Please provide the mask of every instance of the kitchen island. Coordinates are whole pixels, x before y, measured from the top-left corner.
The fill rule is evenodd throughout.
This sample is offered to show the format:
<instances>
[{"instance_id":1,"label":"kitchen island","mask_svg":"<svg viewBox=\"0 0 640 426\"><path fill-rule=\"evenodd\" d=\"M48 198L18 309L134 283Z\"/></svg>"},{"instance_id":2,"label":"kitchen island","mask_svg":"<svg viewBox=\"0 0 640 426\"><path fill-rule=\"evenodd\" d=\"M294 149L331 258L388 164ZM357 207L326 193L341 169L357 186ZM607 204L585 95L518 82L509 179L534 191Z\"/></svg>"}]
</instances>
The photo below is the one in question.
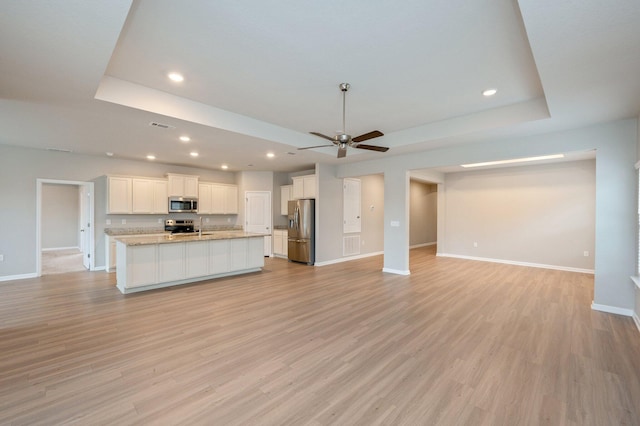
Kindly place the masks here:
<instances>
[{"instance_id":1,"label":"kitchen island","mask_svg":"<svg viewBox=\"0 0 640 426\"><path fill-rule=\"evenodd\" d=\"M212 279L227 276L260 271L264 264L264 235L237 231L215 231L202 233L143 236L120 238L116 237L116 270L117 288L124 294Z\"/></svg>"}]
</instances>

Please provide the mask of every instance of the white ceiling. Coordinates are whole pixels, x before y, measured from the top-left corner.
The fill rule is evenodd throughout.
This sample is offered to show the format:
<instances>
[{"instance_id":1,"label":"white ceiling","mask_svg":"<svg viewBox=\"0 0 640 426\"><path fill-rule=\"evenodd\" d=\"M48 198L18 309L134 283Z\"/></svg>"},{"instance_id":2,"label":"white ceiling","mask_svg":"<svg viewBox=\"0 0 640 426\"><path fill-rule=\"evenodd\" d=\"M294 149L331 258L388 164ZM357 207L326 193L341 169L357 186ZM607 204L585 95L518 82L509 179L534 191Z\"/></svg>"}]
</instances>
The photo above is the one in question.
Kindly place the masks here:
<instances>
[{"instance_id":1,"label":"white ceiling","mask_svg":"<svg viewBox=\"0 0 640 426\"><path fill-rule=\"evenodd\" d=\"M161 0L87 2L83 0L29 0L3 3L0 24L0 143L36 148L57 148L102 157L107 150L117 157L143 160L148 153L155 154L158 162L214 169L225 163L233 170L302 171L317 162L336 163L373 159L450 145L561 130L640 115L640 1L616 0L615 5L599 0L568 1L548 0L443 0L390 2L363 0L309 2L287 1L192 0L184 2ZM386 136L366 142L392 148L386 153L350 149L346 158L337 160L335 147L301 151L296 148L324 144L324 140L308 134L311 130L330 135L341 128L341 81L352 84L347 96L346 132L354 136L377 129ZM186 79L179 85L166 79L169 71L180 71ZM486 99L480 93L491 86L498 89L497 95ZM168 130L148 126L153 121L176 127ZM177 141L185 133L193 139L187 144ZM198 159L189 156L191 149L200 152ZM277 155L271 160L264 156L269 150Z\"/></svg>"}]
</instances>

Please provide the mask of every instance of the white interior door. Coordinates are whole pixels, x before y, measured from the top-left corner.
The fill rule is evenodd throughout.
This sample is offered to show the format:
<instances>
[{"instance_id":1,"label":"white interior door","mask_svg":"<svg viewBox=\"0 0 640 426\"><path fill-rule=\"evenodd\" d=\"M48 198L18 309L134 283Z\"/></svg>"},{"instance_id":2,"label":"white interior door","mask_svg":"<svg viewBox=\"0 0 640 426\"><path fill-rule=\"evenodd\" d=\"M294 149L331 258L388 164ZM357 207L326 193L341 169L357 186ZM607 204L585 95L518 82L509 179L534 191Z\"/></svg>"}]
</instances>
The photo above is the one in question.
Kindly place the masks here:
<instances>
[{"instance_id":1,"label":"white interior door","mask_svg":"<svg viewBox=\"0 0 640 426\"><path fill-rule=\"evenodd\" d=\"M272 256L271 243L272 215L271 196L271 192L267 191L247 191L245 194L245 231L254 233L267 234L264 238L264 256Z\"/></svg>"},{"instance_id":2,"label":"white interior door","mask_svg":"<svg viewBox=\"0 0 640 426\"><path fill-rule=\"evenodd\" d=\"M343 233L357 233L361 232L361 181L358 179L345 178L343 182Z\"/></svg>"}]
</instances>

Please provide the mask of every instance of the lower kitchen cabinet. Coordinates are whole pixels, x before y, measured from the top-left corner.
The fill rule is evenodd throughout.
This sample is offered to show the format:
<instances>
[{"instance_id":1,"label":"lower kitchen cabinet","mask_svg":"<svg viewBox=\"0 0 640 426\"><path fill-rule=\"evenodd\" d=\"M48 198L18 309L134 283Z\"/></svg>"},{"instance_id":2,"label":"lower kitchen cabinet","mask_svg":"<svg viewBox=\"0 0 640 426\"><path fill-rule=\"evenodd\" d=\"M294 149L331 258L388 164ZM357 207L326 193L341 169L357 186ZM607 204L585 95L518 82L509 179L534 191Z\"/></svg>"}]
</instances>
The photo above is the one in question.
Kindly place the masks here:
<instances>
[{"instance_id":1,"label":"lower kitchen cabinet","mask_svg":"<svg viewBox=\"0 0 640 426\"><path fill-rule=\"evenodd\" d=\"M190 278L207 275L209 274L209 251L210 241L195 241L197 242L185 243L185 268L186 266L185 274L186 278Z\"/></svg>"},{"instance_id":2,"label":"lower kitchen cabinet","mask_svg":"<svg viewBox=\"0 0 640 426\"><path fill-rule=\"evenodd\" d=\"M235 274L259 271L264 265L264 236L252 236L243 238L179 241L168 243L128 243L128 238L119 239L116 244L117 258L117 287L123 293L147 290L197 281Z\"/></svg>"},{"instance_id":3,"label":"lower kitchen cabinet","mask_svg":"<svg viewBox=\"0 0 640 426\"><path fill-rule=\"evenodd\" d=\"M185 252L185 243L180 243L178 244L166 244L158 245L158 281L161 282L181 280L185 278L185 265L186 261Z\"/></svg>"},{"instance_id":4,"label":"lower kitchen cabinet","mask_svg":"<svg viewBox=\"0 0 640 426\"><path fill-rule=\"evenodd\" d=\"M282 257L288 257L288 230L273 230L273 242L274 246L273 251L275 256Z\"/></svg>"},{"instance_id":5,"label":"lower kitchen cabinet","mask_svg":"<svg viewBox=\"0 0 640 426\"><path fill-rule=\"evenodd\" d=\"M130 263L133 267L128 270L124 270L130 274L129 279L131 287L143 286L157 283L157 269L158 264L157 259L157 246L137 246L132 248L127 254ZM120 272L118 269L118 275Z\"/></svg>"}]
</instances>

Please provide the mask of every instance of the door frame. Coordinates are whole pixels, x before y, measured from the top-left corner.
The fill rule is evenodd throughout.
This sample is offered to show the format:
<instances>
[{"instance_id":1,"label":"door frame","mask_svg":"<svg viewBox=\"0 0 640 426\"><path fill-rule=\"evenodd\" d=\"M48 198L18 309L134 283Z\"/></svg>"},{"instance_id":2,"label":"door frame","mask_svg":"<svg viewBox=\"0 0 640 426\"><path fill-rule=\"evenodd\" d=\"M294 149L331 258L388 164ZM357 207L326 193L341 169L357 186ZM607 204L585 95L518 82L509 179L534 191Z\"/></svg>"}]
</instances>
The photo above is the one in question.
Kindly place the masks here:
<instances>
[{"instance_id":1,"label":"door frame","mask_svg":"<svg viewBox=\"0 0 640 426\"><path fill-rule=\"evenodd\" d=\"M46 179L36 178L36 232L36 277L42 277L42 184L53 184L72 185L85 188L89 196L89 203L88 228L89 270L92 271L96 270L95 267L95 210L94 182L74 181L51 179ZM82 202L79 207L82 208Z\"/></svg>"}]
</instances>

